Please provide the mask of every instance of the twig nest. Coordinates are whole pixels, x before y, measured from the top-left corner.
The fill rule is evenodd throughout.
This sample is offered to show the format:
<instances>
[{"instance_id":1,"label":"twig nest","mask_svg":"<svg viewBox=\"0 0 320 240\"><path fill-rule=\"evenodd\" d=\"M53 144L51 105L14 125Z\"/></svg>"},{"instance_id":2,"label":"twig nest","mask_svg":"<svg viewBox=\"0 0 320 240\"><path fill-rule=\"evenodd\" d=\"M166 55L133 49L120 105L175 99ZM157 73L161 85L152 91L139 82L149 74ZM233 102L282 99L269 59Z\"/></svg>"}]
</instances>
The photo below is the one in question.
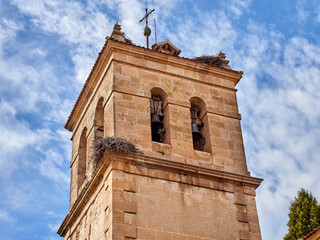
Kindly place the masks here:
<instances>
[{"instance_id":1,"label":"twig nest","mask_svg":"<svg viewBox=\"0 0 320 240\"><path fill-rule=\"evenodd\" d=\"M93 152L92 159L95 164L106 154L111 152L124 153L138 153L139 151L137 147L133 144L127 140L119 137L113 136L111 137L95 137L95 139L93 143Z\"/></svg>"}]
</instances>

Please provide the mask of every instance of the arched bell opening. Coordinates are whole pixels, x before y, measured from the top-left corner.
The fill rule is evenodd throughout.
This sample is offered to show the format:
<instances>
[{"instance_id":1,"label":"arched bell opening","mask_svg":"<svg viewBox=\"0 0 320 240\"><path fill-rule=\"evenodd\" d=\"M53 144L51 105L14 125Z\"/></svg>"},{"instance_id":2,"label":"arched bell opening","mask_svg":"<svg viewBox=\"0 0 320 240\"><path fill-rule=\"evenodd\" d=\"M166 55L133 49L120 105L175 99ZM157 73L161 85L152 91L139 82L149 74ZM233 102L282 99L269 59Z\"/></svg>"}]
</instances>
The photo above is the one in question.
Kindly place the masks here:
<instances>
[{"instance_id":1,"label":"arched bell opening","mask_svg":"<svg viewBox=\"0 0 320 240\"><path fill-rule=\"evenodd\" d=\"M165 91L160 88L155 87L151 89L150 108L151 130L152 141L157 142L170 144L169 129L169 112L168 108L167 95Z\"/></svg>"},{"instance_id":2,"label":"arched bell opening","mask_svg":"<svg viewBox=\"0 0 320 240\"><path fill-rule=\"evenodd\" d=\"M211 152L210 136L209 131L208 115L207 113L206 106L203 100L197 97L194 97L190 99L191 106L190 111L191 122L191 126L193 142L193 148L196 150L200 151Z\"/></svg>"},{"instance_id":3,"label":"arched bell opening","mask_svg":"<svg viewBox=\"0 0 320 240\"><path fill-rule=\"evenodd\" d=\"M85 179L86 174L87 156L87 128L85 127L82 132L80 138L78 153L78 174L77 189L79 190L83 183Z\"/></svg>"},{"instance_id":4,"label":"arched bell opening","mask_svg":"<svg viewBox=\"0 0 320 240\"><path fill-rule=\"evenodd\" d=\"M104 135L104 112L103 105L104 99L105 98L101 97L98 102L96 108L95 113L94 126L95 132L95 136L99 137L103 137Z\"/></svg>"}]
</instances>

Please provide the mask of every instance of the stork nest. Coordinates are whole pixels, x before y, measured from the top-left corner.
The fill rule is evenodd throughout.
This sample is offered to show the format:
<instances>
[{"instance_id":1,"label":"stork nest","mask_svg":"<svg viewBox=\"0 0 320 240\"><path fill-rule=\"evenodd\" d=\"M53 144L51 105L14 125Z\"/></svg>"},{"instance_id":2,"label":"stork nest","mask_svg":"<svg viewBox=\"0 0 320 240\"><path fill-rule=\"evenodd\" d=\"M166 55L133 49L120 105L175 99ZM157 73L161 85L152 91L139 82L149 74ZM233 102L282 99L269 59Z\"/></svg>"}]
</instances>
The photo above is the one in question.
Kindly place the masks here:
<instances>
[{"instance_id":1,"label":"stork nest","mask_svg":"<svg viewBox=\"0 0 320 240\"><path fill-rule=\"evenodd\" d=\"M96 165L101 158L106 154L113 152L120 153L137 153L139 152L138 148L127 140L119 137L114 136L112 137L95 137L94 141L93 142L93 150L92 159L94 164Z\"/></svg>"},{"instance_id":2,"label":"stork nest","mask_svg":"<svg viewBox=\"0 0 320 240\"><path fill-rule=\"evenodd\" d=\"M207 64L208 64L218 67L223 67L223 63L224 63L222 59L218 56L200 56L202 57L198 57L194 58L194 60Z\"/></svg>"}]
</instances>

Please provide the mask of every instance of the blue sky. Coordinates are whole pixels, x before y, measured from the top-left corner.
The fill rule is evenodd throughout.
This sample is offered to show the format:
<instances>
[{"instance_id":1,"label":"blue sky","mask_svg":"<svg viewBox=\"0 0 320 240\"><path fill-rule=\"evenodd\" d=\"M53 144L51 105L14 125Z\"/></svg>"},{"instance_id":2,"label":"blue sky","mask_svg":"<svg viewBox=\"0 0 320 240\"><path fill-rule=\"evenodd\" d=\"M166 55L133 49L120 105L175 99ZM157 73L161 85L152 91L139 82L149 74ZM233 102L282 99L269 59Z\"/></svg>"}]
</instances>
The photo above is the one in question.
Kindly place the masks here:
<instances>
[{"instance_id":1,"label":"blue sky","mask_svg":"<svg viewBox=\"0 0 320 240\"><path fill-rule=\"evenodd\" d=\"M188 57L216 54L221 50L225 53L233 69L244 71L244 75L237 88L248 167L252 174L265 179L257 192L257 205L263 239L282 239L287 230L286 226L289 203L301 187L307 188L320 201L320 176L319 172L320 154L320 98L318 93L320 86L320 6L317 0L217 0L213 1L179 0L152 0L148 1L126 0L94 0L88 1L36 0L0 0L0 154L0 224L1 240L32 239L50 240L61 239L55 233L67 212L69 197L69 163L71 156L70 133L62 128L99 52L116 21L120 23L127 36L139 45L144 45L142 26L138 20L143 16L145 7L156 9L151 18L156 18L158 42L167 38L182 50L181 56Z\"/></svg>"}]
</instances>

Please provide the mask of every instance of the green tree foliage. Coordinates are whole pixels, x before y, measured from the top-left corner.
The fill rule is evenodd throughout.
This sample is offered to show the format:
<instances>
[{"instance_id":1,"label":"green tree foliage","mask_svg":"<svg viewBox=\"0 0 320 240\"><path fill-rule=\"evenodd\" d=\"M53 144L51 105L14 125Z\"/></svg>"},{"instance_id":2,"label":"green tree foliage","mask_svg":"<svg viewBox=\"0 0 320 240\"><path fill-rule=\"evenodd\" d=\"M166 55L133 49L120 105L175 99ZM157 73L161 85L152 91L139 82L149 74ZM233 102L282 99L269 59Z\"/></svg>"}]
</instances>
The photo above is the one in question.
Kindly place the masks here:
<instances>
[{"instance_id":1,"label":"green tree foliage","mask_svg":"<svg viewBox=\"0 0 320 240\"><path fill-rule=\"evenodd\" d=\"M306 190L302 188L298 193L293 202L291 202L289 216L289 220L287 224L289 228L289 232L287 234L284 238L284 240L296 240L303 237L313 230L316 227L320 225L320 207L317 202L314 196Z\"/></svg>"}]
</instances>

